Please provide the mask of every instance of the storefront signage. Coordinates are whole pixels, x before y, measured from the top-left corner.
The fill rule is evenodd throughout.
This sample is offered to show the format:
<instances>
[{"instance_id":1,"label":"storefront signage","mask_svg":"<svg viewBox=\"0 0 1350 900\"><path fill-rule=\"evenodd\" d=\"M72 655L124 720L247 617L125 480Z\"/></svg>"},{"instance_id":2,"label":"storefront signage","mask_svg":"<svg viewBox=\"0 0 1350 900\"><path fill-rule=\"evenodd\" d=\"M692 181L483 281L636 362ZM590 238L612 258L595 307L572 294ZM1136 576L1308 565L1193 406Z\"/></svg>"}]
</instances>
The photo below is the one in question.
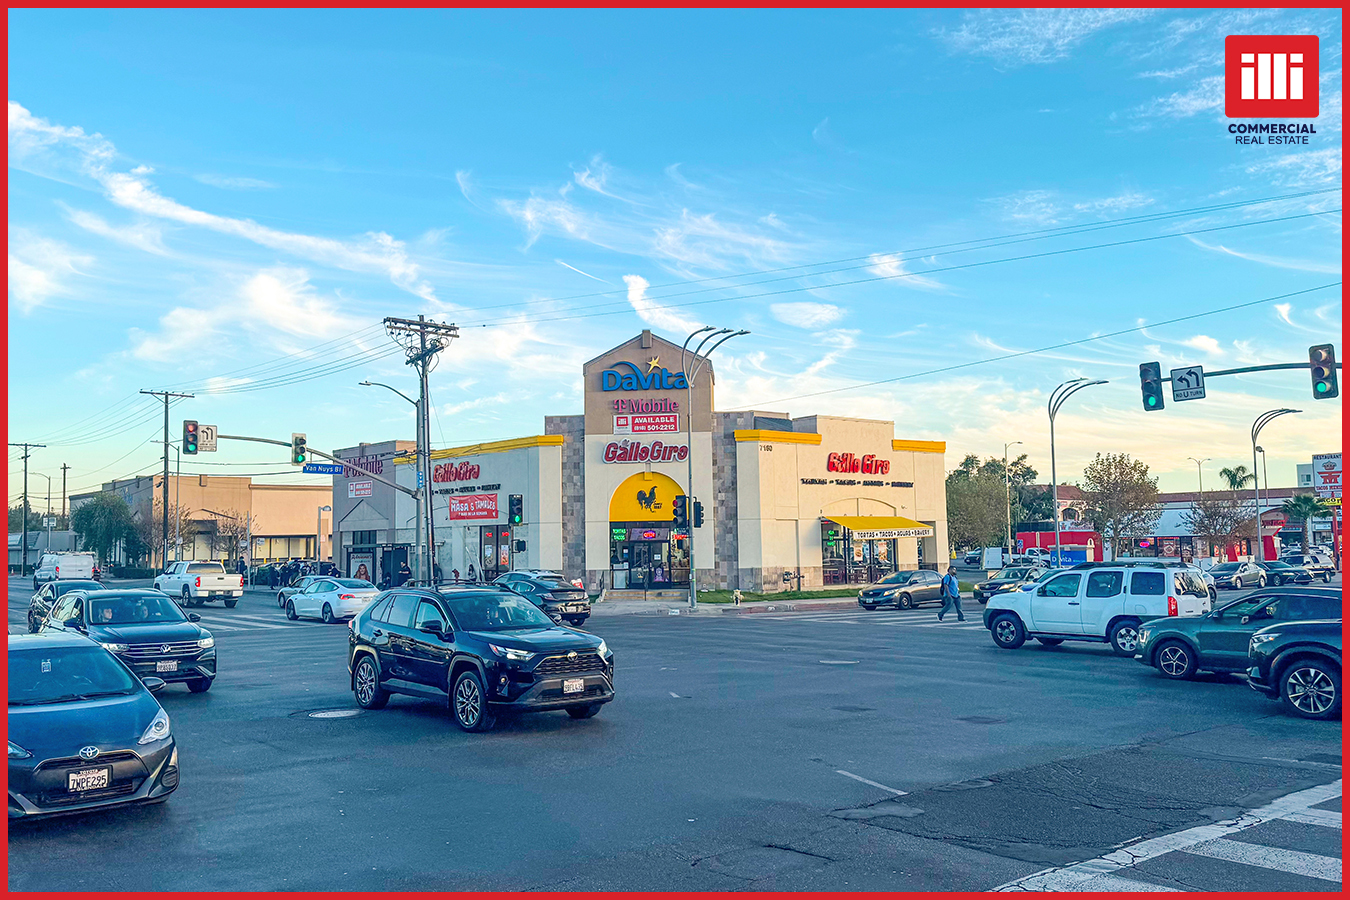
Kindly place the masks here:
<instances>
[{"instance_id":1,"label":"storefront signage","mask_svg":"<svg viewBox=\"0 0 1350 900\"><path fill-rule=\"evenodd\" d=\"M613 416L613 430L615 434L630 434L675 433L680 431L678 414L644 414L640 415L624 414Z\"/></svg>"},{"instance_id":2,"label":"storefront signage","mask_svg":"<svg viewBox=\"0 0 1350 900\"><path fill-rule=\"evenodd\" d=\"M855 540L880 540L896 538L917 537L925 537L933 535L934 531L932 527L925 526L917 528L873 529L852 530L852 535Z\"/></svg>"},{"instance_id":3,"label":"storefront signage","mask_svg":"<svg viewBox=\"0 0 1350 900\"><path fill-rule=\"evenodd\" d=\"M830 453L827 459L827 470L833 472L873 474L879 474L883 475L889 472L890 462L870 454L859 457L851 453Z\"/></svg>"},{"instance_id":4,"label":"storefront signage","mask_svg":"<svg viewBox=\"0 0 1350 900\"><path fill-rule=\"evenodd\" d=\"M614 368L601 371L601 387L603 391L621 390L625 391L687 389L689 385L683 372L673 373L659 365L659 358L654 358L645 364L645 369L629 361L619 361Z\"/></svg>"},{"instance_id":5,"label":"storefront signage","mask_svg":"<svg viewBox=\"0 0 1350 900\"><path fill-rule=\"evenodd\" d=\"M642 528L628 528L628 540L633 541L666 541L670 539L671 529L664 527L646 527Z\"/></svg>"},{"instance_id":6,"label":"storefront signage","mask_svg":"<svg viewBox=\"0 0 1350 900\"><path fill-rule=\"evenodd\" d=\"M497 494L474 494L476 495L452 496L447 497L448 519L453 520L480 519L494 519L498 518Z\"/></svg>"},{"instance_id":7,"label":"storefront signage","mask_svg":"<svg viewBox=\"0 0 1350 900\"><path fill-rule=\"evenodd\" d=\"M442 463L435 466L433 470L433 482L439 483L465 481L476 479L480 476L480 466L469 462L456 463Z\"/></svg>"},{"instance_id":8,"label":"storefront signage","mask_svg":"<svg viewBox=\"0 0 1350 900\"><path fill-rule=\"evenodd\" d=\"M348 482L348 495L349 499L363 497L373 497L373 481L364 481Z\"/></svg>"},{"instance_id":9,"label":"storefront signage","mask_svg":"<svg viewBox=\"0 0 1350 900\"><path fill-rule=\"evenodd\" d=\"M373 474L382 475L384 458L380 457L361 456L347 460ZM367 474L344 464L342 477L349 479Z\"/></svg>"},{"instance_id":10,"label":"storefront signage","mask_svg":"<svg viewBox=\"0 0 1350 900\"><path fill-rule=\"evenodd\" d=\"M668 445L658 440L645 445L636 441L623 440L606 444L602 458L604 463L628 463L684 461L688 458L689 449L687 445Z\"/></svg>"},{"instance_id":11,"label":"storefront signage","mask_svg":"<svg viewBox=\"0 0 1350 900\"><path fill-rule=\"evenodd\" d=\"M1316 495L1323 498L1337 498L1341 496L1342 474L1342 455L1338 453L1313 455L1312 459L1314 474L1314 487Z\"/></svg>"},{"instance_id":12,"label":"storefront signage","mask_svg":"<svg viewBox=\"0 0 1350 900\"><path fill-rule=\"evenodd\" d=\"M667 398L618 398L613 401L615 414L632 413L678 413L679 405L677 401Z\"/></svg>"}]
</instances>

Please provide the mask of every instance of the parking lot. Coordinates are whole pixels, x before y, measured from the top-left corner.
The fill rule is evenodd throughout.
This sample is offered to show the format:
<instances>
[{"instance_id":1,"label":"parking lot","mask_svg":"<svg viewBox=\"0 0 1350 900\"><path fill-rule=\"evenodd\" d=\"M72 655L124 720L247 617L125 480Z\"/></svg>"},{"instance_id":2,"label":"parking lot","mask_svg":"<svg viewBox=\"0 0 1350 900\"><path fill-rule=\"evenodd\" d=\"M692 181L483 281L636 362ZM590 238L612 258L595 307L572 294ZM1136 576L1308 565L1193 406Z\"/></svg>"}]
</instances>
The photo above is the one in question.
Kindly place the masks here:
<instances>
[{"instance_id":1,"label":"parking lot","mask_svg":"<svg viewBox=\"0 0 1350 900\"><path fill-rule=\"evenodd\" d=\"M552 712L505 722L484 736L457 730L442 704L398 696L379 713L356 710L346 672L347 627L287 622L272 597L249 593L234 611L213 605L197 611L218 639L220 676L206 695L175 685L160 694L181 750L182 785L166 805L11 826L10 890L920 890L1085 889L1077 864L1172 834L1133 864L1104 863L1090 870L1094 890L1340 890L1340 724L1295 719L1230 675L1174 683L1098 644L999 650L979 623L980 605L967 601L967 623L936 622L935 611L835 611L706 616L595 616L588 623L616 652L618 699L587 722ZM11 582L9 626L18 631L30 591ZM1250 827L1194 832L1264 808Z\"/></svg>"}]
</instances>

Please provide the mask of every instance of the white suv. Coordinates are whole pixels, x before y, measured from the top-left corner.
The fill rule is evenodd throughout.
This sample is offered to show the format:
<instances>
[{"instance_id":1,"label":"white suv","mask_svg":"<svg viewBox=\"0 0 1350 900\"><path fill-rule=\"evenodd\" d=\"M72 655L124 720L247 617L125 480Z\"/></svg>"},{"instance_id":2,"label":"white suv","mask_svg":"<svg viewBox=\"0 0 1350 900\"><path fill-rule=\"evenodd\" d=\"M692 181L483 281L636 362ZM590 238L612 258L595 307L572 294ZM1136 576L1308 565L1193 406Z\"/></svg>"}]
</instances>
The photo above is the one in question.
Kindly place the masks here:
<instances>
[{"instance_id":1,"label":"white suv","mask_svg":"<svg viewBox=\"0 0 1350 900\"><path fill-rule=\"evenodd\" d=\"M1199 616L1210 598L1202 578L1186 569L1158 564L1085 563L1048 578L1031 591L1009 591L992 596L984 612L984 623L999 648L1018 649L1029 636L1050 647L1069 640L1111 643L1116 655L1133 657L1138 641L1138 627L1145 620L1167 616Z\"/></svg>"}]
</instances>

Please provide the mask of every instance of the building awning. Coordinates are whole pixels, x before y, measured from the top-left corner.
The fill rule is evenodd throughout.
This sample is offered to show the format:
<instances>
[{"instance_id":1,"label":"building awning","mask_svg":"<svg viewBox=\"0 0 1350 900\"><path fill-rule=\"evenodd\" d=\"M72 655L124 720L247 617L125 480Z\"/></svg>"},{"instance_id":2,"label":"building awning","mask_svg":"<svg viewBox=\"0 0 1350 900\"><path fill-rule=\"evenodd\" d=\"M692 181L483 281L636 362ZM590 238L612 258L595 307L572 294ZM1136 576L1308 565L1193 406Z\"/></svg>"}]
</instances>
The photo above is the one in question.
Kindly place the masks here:
<instances>
[{"instance_id":1,"label":"building awning","mask_svg":"<svg viewBox=\"0 0 1350 900\"><path fill-rule=\"evenodd\" d=\"M932 536L934 532L933 527L905 517L897 516L827 516L823 520L835 523L851 531L854 538L865 540L907 537L921 537Z\"/></svg>"}]
</instances>

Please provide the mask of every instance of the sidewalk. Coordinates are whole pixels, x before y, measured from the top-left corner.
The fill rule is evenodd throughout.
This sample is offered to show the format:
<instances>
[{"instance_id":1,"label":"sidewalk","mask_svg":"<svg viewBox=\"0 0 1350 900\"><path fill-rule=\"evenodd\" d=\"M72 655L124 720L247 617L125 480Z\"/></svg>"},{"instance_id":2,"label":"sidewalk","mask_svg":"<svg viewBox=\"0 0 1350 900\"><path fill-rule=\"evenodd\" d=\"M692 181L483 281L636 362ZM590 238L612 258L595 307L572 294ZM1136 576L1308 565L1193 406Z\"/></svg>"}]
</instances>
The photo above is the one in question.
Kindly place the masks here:
<instances>
[{"instance_id":1,"label":"sidewalk","mask_svg":"<svg viewBox=\"0 0 1350 900\"><path fill-rule=\"evenodd\" d=\"M697 610L689 610L687 602L628 600L614 601L592 601L592 617L603 617L625 615L655 615L659 616L682 615L710 616L737 615L771 612L846 611L861 608L858 604L856 597L844 597L781 601L748 601L738 605L727 604L699 603ZM972 600L971 596L963 593L962 600Z\"/></svg>"}]
</instances>

